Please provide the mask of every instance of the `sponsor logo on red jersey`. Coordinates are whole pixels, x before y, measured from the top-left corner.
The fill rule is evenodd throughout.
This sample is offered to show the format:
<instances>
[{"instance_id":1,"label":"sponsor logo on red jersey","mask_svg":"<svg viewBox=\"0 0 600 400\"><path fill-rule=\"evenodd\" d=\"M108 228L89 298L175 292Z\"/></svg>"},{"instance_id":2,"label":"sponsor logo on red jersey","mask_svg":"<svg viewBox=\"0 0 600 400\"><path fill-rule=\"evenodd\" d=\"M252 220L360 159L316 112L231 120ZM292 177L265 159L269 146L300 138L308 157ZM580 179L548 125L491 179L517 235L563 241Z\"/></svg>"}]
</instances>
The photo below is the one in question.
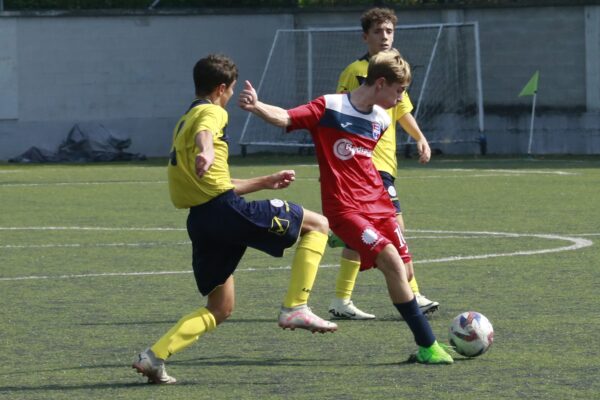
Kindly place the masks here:
<instances>
[{"instance_id":1,"label":"sponsor logo on red jersey","mask_svg":"<svg viewBox=\"0 0 600 400\"><path fill-rule=\"evenodd\" d=\"M368 149L361 146L355 146L351 140L345 138L341 138L336 141L333 145L333 152L336 157L342 160L348 160L352 158L357 154L366 156L370 158L372 155L372 151Z\"/></svg>"}]
</instances>

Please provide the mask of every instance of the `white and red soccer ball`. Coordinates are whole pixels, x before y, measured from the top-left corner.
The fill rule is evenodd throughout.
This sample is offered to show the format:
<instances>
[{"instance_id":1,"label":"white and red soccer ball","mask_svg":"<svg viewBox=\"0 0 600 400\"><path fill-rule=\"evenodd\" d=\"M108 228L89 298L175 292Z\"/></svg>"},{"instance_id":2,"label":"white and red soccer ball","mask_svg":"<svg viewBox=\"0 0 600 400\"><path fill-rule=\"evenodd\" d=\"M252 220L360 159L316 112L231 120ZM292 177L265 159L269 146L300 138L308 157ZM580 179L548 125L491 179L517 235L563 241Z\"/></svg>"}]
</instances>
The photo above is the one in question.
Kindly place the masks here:
<instances>
[{"instance_id":1,"label":"white and red soccer ball","mask_svg":"<svg viewBox=\"0 0 600 400\"><path fill-rule=\"evenodd\" d=\"M489 320L482 314L473 311L469 311L460 314L453 319L449 329L449 342L459 354L469 357L476 357L486 352L493 343L494 335L493 327Z\"/></svg>"}]
</instances>

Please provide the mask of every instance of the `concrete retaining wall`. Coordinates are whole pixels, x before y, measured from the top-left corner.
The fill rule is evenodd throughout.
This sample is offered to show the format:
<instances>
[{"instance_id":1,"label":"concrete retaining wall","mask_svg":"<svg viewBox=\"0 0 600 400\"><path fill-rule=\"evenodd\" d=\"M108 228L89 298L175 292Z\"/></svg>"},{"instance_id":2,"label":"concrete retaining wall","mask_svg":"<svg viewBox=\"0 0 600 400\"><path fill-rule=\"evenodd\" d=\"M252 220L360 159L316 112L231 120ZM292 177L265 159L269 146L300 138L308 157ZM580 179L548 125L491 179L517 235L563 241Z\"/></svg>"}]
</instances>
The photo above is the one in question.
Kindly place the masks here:
<instances>
[{"instance_id":1,"label":"concrete retaining wall","mask_svg":"<svg viewBox=\"0 0 600 400\"><path fill-rule=\"evenodd\" d=\"M193 97L192 66L198 58L212 52L221 52L233 57L240 69L240 80L259 80L276 29L309 27L358 25L360 11L285 14L195 14L155 13L124 15L78 15L74 14L40 15L0 14L0 161L15 156L34 145L54 150L76 122L95 121L132 138L131 151L153 156L167 156L172 127ZM479 21L480 31L486 132L489 153L524 153L527 148L531 97L516 97L535 70L541 70L534 147L534 153L600 154L600 6L582 7L502 8L453 10L398 11L401 24L466 21ZM229 132L233 136L232 154L241 151L237 143L246 115L231 104ZM477 152L466 148L448 146L446 152ZM348 58L360 55L363 43L357 43L357 54Z\"/></svg>"}]
</instances>

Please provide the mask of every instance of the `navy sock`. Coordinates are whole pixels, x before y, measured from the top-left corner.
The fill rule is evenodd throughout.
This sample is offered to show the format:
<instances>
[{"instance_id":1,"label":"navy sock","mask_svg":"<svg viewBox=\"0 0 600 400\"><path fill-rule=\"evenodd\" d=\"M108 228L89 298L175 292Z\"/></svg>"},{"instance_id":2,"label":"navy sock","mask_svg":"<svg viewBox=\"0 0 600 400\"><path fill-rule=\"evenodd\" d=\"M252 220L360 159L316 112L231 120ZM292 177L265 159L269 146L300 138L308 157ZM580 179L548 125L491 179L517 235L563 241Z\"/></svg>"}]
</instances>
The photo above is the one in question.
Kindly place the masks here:
<instances>
[{"instance_id":1,"label":"navy sock","mask_svg":"<svg viewBox=\"0 0 600 400\"><path fill-rule=\"evenodd\" d=\"M430 325L418 306L415 297L410 301L405 303L393 304L398 310L414 335L415 341L419 346L428 347L432 345L436 340Z\"/></svg>"}]
</instances>

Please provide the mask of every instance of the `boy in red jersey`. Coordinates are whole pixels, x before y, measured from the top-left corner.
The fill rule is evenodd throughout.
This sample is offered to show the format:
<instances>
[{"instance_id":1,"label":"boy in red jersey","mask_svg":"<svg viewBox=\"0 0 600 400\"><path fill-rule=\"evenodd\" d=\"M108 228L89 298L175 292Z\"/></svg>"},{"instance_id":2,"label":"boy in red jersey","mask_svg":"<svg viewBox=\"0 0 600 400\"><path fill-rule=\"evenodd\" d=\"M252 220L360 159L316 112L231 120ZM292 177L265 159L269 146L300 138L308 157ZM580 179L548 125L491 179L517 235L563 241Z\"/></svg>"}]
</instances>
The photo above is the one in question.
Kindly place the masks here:
<instances>
[{"instance_id":1,"label":"boy in red jersey","mask_svg":"<svg viewBox=\"0 0 600 400\"><path fill-rule=\"evenodd\" d=\"M391 300L411 330L419 349L414 358L418 362L429 364L449 364L454 360L437 342L428 322L419 308L409 284L404 263L412 260L395 216L395 209L372 162L372 153L380 137L391 124L391 119L385 110L394 106L400 101L405 90L411 79L410 67L397 51L393 49L378 53L370 59L365 83L349 93L324 95L306 104L289 110L260 102L252 85L247 80L239 98L238 106L277 126L286 127L288 131L299 129L308 129L313 139L319 166L323 214L328 218L331 230L349 246L360 254L361 269L377 268L383 273Z\"/></svg>"},{"instance_id":2,"label":"boy in red jersey","mask_svg":"<svg viewBox=\"0 0 600 400\"><path fill-rule=\"evenodd\" d=\"M419 162L424 163L430 162L431 152L428 142L411 112L413 107L409 94L405 93L396 106L386 110L393 121L374 149L372 160L396 209L396 217L403 233L405 232L405 224L399 197L395 184L398 173L396 130L396 122L413 138L419 153ZM395 26L398 20L393 9L384 8L372 8L365 12L360 19L363 32L362 36L367 48L367 53L347 66L340 75L336 92L341 93L349 92L361 85L366 77L370 57L378 52L392 48L394 41ZM375 315L363 311L356 306L351 299L360 267L359 255L343 243L334 235L330 235L329 246L334 247L343 247L335 288L335 297L330 303L329 312L335 319L344 319L361 320L374 319ZM405 262L407 268L409 284L423 313L432 313L438 309L440 303L429 299L421 293L412 262Z\"/></svg>"}]
</instances>

